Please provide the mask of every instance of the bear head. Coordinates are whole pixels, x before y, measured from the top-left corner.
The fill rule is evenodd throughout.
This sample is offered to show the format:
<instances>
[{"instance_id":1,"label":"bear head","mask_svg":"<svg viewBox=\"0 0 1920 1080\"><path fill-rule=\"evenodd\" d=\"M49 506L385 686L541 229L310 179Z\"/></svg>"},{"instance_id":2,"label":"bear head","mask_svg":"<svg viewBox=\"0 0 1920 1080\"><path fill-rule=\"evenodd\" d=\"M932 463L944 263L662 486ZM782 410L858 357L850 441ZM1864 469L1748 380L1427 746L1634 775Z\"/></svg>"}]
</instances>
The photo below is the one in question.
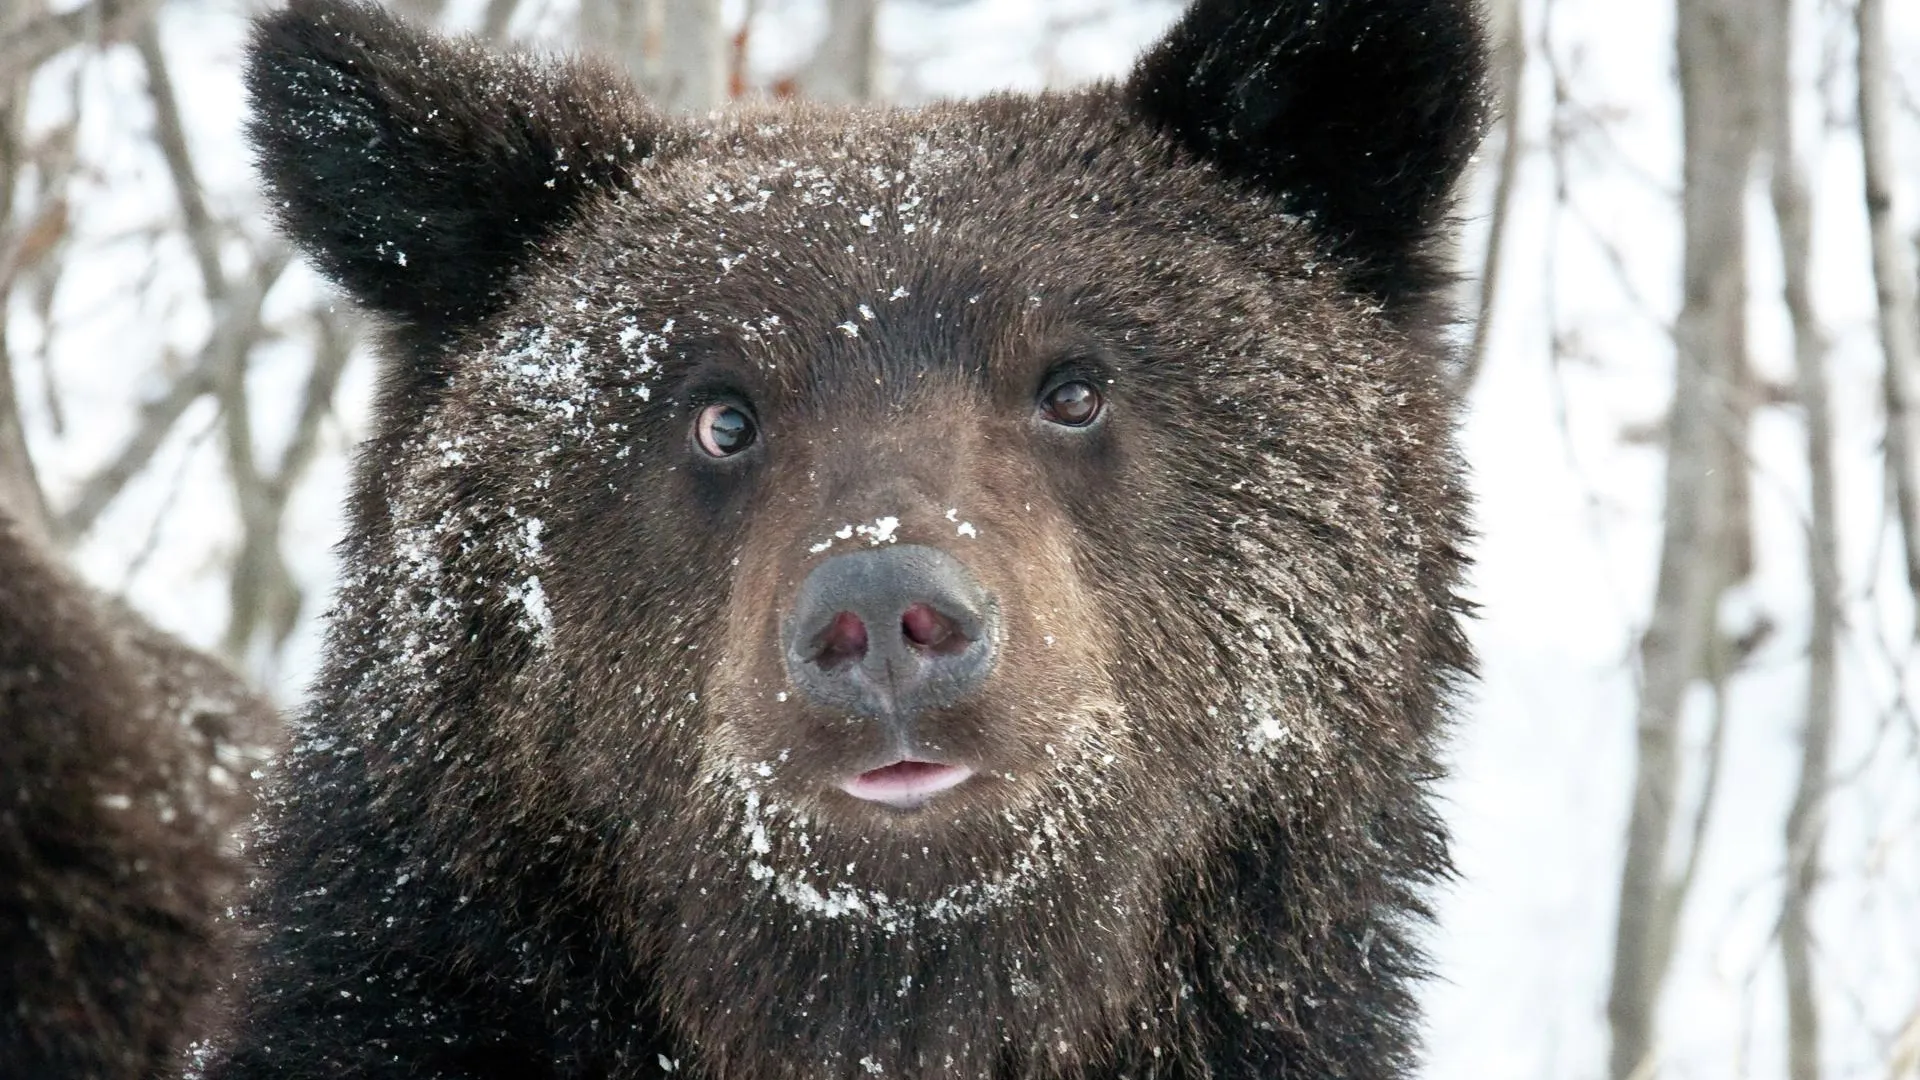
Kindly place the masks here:
<instances>
[{"instance_id":1,"label":"bear head","mask_svg":"<svg viewBox=\"0 0 1920 1080\"><path fill-rule=\"evenodd\" d=\"M536 61L414 31L376 9L334 0L302 0L259 25L248 75L261 166L285 231L382 325L387 364L374 433L362 458L327 671L289 767L291 797L324 824L331 805L356 801L464 896L499 895L534 921L562 907L606 937L715 1076L835 1073L851 1061L977 1075L1011 1059L1051 1076L1195 993L1223 993L1317 1047L1305 1000L1354 997L1353 1024L1398 1047L1419 886L1445 871L1444 839L1425 801L1448 688L1470 663L1458 624L1465 512L1444 372L1449 196L1481 130L1483 49L1472 0L1201 0L1120 84L907 109L751 105L701 119L662 116L594 63Z\"/></svg>"}]
</instances>

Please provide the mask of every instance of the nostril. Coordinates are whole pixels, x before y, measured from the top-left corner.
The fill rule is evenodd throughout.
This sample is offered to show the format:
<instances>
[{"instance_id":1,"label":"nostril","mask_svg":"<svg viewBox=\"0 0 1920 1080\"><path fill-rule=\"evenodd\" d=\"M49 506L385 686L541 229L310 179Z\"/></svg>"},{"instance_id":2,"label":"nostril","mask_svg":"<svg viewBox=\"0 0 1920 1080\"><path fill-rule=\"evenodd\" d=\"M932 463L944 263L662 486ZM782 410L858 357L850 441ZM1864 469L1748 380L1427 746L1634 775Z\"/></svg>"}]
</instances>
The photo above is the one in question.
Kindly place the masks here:
<instances>
[{"instance_id":1,"label":"nostril","mask_svg":"<svg viewBox=\"0 0 1920 1080\"><path fill-rule=\"evenodd\" d=\"M987 684L995 665L998 613L994 599L958 560L938 549L901 544L831 556L813 567L801 582L789 613L780 620L782 657L791 686L814 705L843 714L899 722L964 701Z\"/></svg>"},{"instance_id":2,"label":"nostril","mask_svg":"<svg viewBox=\"0 0 1920 1080\"><path fill-rule=\"evenodd\" d=\"M867 652L868 636L864 623L852 613L843 611L837 614L828 626L813 641L813 662L823 670L830 671L863 658Z\"/></svg>"},{"instance_id":3,"label":"nostril","mask_svg":"<svg viewBox=\"0 0 1920 1080\"><path fill-rule=\"evenodd\" d=\"M924 603L917 603L908 608L901 618L902 633L909 643L921 650L939 655L952 655L964 651L971 642L961 631L958 623Z\"/></svg>"}]
</instances>

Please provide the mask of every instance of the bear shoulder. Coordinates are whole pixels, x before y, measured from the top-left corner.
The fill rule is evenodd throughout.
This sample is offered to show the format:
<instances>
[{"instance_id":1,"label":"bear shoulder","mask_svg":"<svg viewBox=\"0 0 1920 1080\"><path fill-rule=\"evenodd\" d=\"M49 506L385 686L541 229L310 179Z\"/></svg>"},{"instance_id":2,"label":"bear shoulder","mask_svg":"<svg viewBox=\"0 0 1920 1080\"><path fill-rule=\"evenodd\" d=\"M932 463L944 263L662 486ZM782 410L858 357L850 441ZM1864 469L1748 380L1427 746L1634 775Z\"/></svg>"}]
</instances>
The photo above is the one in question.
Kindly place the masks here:
<instances>
[{"instance_id":1,"label":"bear shoulder","mask_svg":"<svg viewBox=\"0 0 1920 1080\"><path fill-rule=\"evenodd\" d=\"M254 777L274 740L278 721L273 709L225 666L155 628L130 609L80 583L34 541L0 517L0 829L0 966L9 972L0 1006L0 1058L16 1076L126 1078L157 1076L211 1020L210 993L229 960L215 920L243 881L238 835L252 808Z\"/></svg>"}]
</instances>

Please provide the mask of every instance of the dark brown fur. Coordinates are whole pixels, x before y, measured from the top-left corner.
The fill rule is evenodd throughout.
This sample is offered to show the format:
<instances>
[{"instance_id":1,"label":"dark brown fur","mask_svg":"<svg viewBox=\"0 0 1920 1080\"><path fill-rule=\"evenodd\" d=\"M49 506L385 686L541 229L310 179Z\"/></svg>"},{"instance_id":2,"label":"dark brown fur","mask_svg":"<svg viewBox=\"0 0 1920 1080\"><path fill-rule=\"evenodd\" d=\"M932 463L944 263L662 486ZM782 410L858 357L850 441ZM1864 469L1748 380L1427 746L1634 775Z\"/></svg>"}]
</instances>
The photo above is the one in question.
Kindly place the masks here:
<instances>
[{"instance_id":1,"label":"dark brown fur","mask_svg":"<svg viewBox=\"0 0 1920 1080\"><path fill-rule=\"evenodd\" d=\"M1393 1077L1409 1065L1422 889L1447 870L1444 835L1427 802L1448 689L1470 665L1457 621L1465 511L1441 370L1435 268L1448 191L1479 130L1479 31L1465 0L1199 3L1125 86L903 111L831 112L791 106L688 126L653 117L594 69L488 59L347 3L303 0L261 26L250 74L263 167L290 232L391 327L394 367L363 468L328 667L285 774L255 919L267 933L257 985L222 1077L641 1077L669 1067L716 1080L847 1077ZM887 812L840 794L832 779L888 760L877 726L807 702L788 681L781 636L800 582L826 557L894 542L949 550L996 596L1003 623L994 677L975 695L916 717L916 738L980 774L917 811ZM751 453L717 463L692 448L689 422L715 400L750 406L765 436ZM1100 425L1071 433L1036 419L1035 400L1064 377L1100 385L1108 407ZM500 244L452 194L480 185L544 223ZM495 129L539 153L497 153Z\"/></svg>"},{"instance_id":2,"label":"dark brown fur","mask_svg":"<svg viewBox=\"0 0 1920 1080\"><path fill-rule=\"evenodd\" d=\"M207 1030L212 984L232 961L214 921L242 882L237 832L252 808L253 774L262 764L277 721L270 708L221 666L77 583L0 515L0 972L0 1075L38 1080L118 1080L172 1075L185 1044Z\"/></svg>"}]
</instances>

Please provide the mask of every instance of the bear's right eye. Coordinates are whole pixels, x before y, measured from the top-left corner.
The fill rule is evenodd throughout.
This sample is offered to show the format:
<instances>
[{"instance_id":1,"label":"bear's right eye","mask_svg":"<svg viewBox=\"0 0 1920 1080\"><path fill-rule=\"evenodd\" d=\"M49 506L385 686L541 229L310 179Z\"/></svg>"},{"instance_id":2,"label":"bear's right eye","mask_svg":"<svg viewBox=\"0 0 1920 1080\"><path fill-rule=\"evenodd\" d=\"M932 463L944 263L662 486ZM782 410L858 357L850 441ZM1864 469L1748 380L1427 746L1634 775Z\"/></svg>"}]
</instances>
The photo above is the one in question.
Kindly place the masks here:
<instances>
[{"instance_id":1,"label":"bear's right eye","mask_svg":"<svg viewBox=\"0 0 1920 1080\"><path fill-rule=\"evenodd\" d=\"M744 451L754 443L757 437L757 427L752 415L734 403L721 402L704 406L697 415L694 426L695 441L703 452L714 458L726 458Z\"/></svg>"}]
</instances>

